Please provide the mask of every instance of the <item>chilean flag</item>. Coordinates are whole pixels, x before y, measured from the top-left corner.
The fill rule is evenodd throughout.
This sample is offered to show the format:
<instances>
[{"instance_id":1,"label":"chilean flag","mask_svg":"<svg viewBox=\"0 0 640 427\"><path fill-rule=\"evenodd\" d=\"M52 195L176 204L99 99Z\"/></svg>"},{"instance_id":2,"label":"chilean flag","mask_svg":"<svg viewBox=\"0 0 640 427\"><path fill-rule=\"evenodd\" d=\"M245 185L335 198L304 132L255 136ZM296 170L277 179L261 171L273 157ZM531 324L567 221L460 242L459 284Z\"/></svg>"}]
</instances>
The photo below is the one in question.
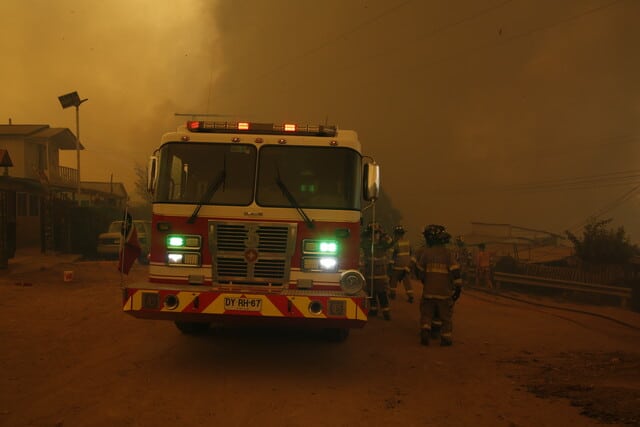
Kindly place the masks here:
<instances>
[{"instance_id":1,"label":"chilean flag","mask_svg":"<svg viewBox=\"0 0 640 427\"><path fill-rule=\"evenodd\" d=\"M141 254L141 247L138 239L136 227L133 226L131 214L127 213L126 218L121 231L122 236L124 239L124 244L121 237L121 244L118 267L119 271L125 274L128 274L134 262Z\"/></svg>"}]
</instances>

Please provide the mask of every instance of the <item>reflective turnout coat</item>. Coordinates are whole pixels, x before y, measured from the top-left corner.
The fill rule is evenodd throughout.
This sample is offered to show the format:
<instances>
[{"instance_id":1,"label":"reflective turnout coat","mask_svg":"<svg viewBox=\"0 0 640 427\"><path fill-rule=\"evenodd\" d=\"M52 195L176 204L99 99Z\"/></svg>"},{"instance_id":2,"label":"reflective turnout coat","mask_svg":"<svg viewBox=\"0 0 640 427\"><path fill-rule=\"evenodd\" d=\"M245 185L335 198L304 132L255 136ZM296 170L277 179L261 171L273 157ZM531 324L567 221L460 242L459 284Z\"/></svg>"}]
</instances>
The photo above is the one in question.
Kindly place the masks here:
<instances>
[{"instance_id":1,"label":"reflective turnout coat","mask_svg":"<svg viewBox=\"0 0 640 427\"><path fill-rule=\"evenodd\" d=\"M438 246L426 247L420 252L419 256L416 260L416 268L424 286L423 289L423 298L444 299L451 297L455 286L460 286L462 283L460 276L460 267L453 253L445 245L436 245Z\"/></svg>"},{"instance_id":2,"label":"reflective turnout coat","mask_svg":"<svg viewBox=\"0 0 640 427\"><path fill-rule=\"evenodd\" d=\"M373 257L371 251L371 240L366 238L361 241L361 245L363 258L363 267L362 272L369 283L373 270L373 287L375 291L380 291L386 288L388 284L387 266L388 264L388 251L392 244L390 237L386 236L382 236L379 241L374 244L373 253Z\"/></svg>"},{"instance_id":3,"label":"reflective turnout coat","mask_svg":"<svg viewBox=\"0 0 640 427\"><path fill-rule=\"evenodd\" d=\"M411 264L411 248L410 241L405 238L401 238L396 241L393 248L393 252L392 256L393 260L393 270L403 270L409 272Z\"/></svg>"}]
</instances>

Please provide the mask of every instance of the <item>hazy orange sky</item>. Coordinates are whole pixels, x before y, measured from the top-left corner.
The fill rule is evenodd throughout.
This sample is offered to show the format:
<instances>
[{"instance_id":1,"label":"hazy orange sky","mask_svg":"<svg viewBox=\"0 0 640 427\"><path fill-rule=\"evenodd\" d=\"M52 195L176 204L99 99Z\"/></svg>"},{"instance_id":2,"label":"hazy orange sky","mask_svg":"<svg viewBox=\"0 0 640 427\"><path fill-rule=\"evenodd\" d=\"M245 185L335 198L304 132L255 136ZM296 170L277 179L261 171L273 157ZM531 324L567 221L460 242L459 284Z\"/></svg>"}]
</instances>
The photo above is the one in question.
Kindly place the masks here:
<instances>
[{"instance_id":1,"label":"hazy orange sky","mask_svg":"<svg viewBox=\"0 0 640 427\"><path fill-rule=\"evenodd\" d=\"M640 242L640 123L640 0L464 0L455 2L428 0L185 0L181 1L3 0L0 4L0 49L2 53L0 121L18 124L42 123L75 130L75 112L61 109L57 97L73 90L89 100L81 106L81 180L122 181L133 194L134 164L144 165L164 132L174 130L179 121L174 113L217 113L254 121L330 123L358 132L366 154L374 156L382 168L382 183L413 235L426 223L444 223L455 233L468 232L471 221L506 223L561 233L568 228L579 230L589 216L600 214L624 226L635 242ZM68 166L75 167L75 153L65 158Z\"/></svg>"}]
</instances>

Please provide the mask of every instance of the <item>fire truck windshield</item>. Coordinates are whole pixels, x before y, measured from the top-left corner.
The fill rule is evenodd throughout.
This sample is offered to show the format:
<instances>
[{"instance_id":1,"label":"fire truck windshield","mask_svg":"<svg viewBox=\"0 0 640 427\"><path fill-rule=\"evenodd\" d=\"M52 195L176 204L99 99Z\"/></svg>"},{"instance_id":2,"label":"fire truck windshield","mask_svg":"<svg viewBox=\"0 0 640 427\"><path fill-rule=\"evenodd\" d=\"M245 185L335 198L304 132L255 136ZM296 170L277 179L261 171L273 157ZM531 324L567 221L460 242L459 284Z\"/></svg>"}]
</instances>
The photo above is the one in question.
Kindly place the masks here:
<instances>
[{"instance_id":1,"label":"fire truck windshield","mask_svg":"<svg viewBox=\"0 0 640 427\"><path fill-rule=\"evenodd\" d=\"M279 180L284 183L293 198L301 208L344 209L360 210L360 169L361 161L358 153L348 148L270 145L262 147L259 155L258 182L256 203L262 206L283 207L290 207L291 203L276 184Z\"/></svg>"},{"instance_id":2,"label":"fire truck windshield","mask_svg":"<svg viewBox=\"0 0 640 427\"><path fill-rule=\"evenodd\" d=\"M253 191L257 150L253 145L212 143L200 144L170 143L163 146L160 153L160 170L156 195L156 202L186 203L191 204L239 205L243 206L250 205L253 200ZM215 191L211 190L215 185ZM221 175L224 179L220 180Z\"/></svg>"},{"instance_id":3,"label":"fire truck windshield","mask_svg":"<svg viewBox=\"0 0 640 427\"><path fill-rule=\"evenodd\" d=\"M195 204L200 205L227 205L248 206L254 202L263 207L292 207L291 202L278 185L278 181L285 184L290 196L296 201L297 208L312 209L336 209L361 210L361 157L355 150L344 147L266 145L257 150L255 146L248 144L170 142L161 147L158 181L155 202ZM212 183L217 183L219 176L224 176L224 180L210 195ZM257 163L258 179L254 179Z\"/></svg>"}]
</instances>

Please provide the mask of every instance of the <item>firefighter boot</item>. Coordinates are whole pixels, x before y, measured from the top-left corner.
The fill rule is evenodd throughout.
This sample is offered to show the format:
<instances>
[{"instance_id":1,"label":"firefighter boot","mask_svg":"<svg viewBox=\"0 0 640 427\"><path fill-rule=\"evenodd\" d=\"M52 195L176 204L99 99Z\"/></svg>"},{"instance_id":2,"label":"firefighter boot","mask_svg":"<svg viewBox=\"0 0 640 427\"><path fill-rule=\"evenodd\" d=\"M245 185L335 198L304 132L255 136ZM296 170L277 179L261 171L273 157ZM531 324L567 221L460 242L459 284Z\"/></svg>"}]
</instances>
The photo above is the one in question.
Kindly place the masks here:
<instances>
[{"instance_id":1,"label":"firefighter boot","mask_svg":"<svg viewBox=\"0 0 640 427\"><path fill-rule=\"evenodd\" d=\"M394 289L389 289L389 291L388 295L389 299L394 300L396 299L396 290Z\"/></svg>"},{"instance_id":2,"label":"firefighter boot","mask_svg":"<svg viewBox=\"0 0 640 427\"><path fill-rule=\"evenodd\" d=\"M383 310L382 315L383 313L383 318L388 321L391 320L390 310L388 308L387 310Z\"/></svg>"},{"instance_id":3,"label":"firefighter boot","mask_svg":"<svg viewBox=\"0 0 640 427\"><path fill-rule=\"evenodd\" d=\"M424 327L421 331L420 335L421 337L421 345L428 346L429 344L430 334L430 330L425 328Z\"/></svg>"},{"instance_id":4,"label":"firefighter boot","mask_svg":"<svg viewBox=\"0 0 640 427\"><path fill-rule=\"evenodd\" d=\"M414 299L414 298L413 294L409 294L408 297L408 303L413 303Z\"/></svg>"},{"instance_id":5,"label":"firefighter boot","mask_svg":"<svg viewBox=\"0 0 640 427\"><path fill-rule=\"evenodd\" d=\"M432 339L436 339L440 338L440 334L442 323L439 319L435 319L432 324L432 326L430 334Z\"/></svg>"},{"instance_id":6,"label":"firefighter boot","mask_svg":"<svg viewBox=\"0 0 640 427\"><path fill-rule=\"evenodd\" d=\"M442 336L441 339L440 345L443 346L450 346L452 345L452 341L451 337L446 337Z\"/></svg>"}]
</instances>

